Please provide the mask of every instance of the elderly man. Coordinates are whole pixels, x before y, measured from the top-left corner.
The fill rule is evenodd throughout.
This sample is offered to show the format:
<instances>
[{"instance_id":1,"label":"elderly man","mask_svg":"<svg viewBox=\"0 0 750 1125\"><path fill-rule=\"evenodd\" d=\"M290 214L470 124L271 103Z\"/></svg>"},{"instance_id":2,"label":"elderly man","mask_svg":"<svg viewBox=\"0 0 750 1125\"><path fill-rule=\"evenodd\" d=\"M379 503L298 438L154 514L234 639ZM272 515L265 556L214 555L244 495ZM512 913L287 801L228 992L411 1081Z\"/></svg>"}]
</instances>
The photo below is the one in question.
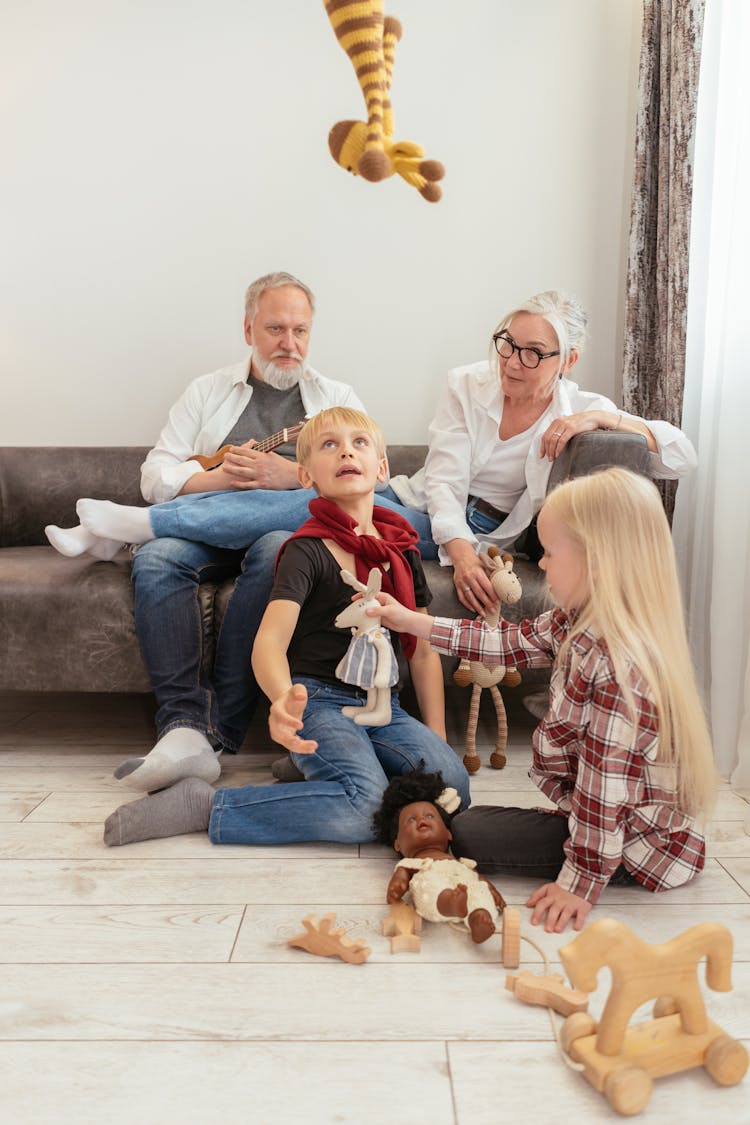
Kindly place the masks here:
<instances>
[{"instance_id":1,"label":"elderly man","mask_svg":"<svg viewBox=\"0 0 750 1125\"><path fill-rule=\"evenodd\" d=\"M123 762L114 773L128 787L143 791L157 789L188 775L214 781L220 773L217 751L240 749L259 693L249 663L253 641L271 590L277 551L297 523L286 529L283 522L283 496L298 485L293 442L283 444L275 451L259 452L256 443L329 406L340 405L363 408L350 386L324 378L306 363L315 300L309 288L291 274L279 272L260 277L246 292L245 337L252 350L244 362L195 379L172 408L166 425L142 467L142 493L151 504L189 493L268 489L264 503L273 505L276 492L282 513L278 529L260 537L247 552L176 538L153 539L138 549L133 564L136 629L158 706L156 721L158 740L148 755ZM198 585L238 574L218 637L212 681L207 683L201 669L203 641ZM233 445L220 467L205 472L193 455L210 455L225 444Z\"/></svg>"}]
</instances>

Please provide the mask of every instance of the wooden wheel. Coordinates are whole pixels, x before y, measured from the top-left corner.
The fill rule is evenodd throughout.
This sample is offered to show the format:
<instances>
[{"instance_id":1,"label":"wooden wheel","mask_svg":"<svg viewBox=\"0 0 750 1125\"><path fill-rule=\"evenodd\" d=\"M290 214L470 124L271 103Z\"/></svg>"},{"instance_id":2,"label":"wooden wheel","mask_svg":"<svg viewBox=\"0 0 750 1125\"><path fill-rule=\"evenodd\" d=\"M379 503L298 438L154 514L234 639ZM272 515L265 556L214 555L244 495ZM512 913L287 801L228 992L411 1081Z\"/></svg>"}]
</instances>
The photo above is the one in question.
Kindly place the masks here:
<instances>
[{"instance_id":1,"label":"wooden wheel","mask_svg":"<svg viewBox=\"0 0 750 1125\"><path fill-rule=\"evenodd\" d=\"M625 1066L609 1074L604 1081L603 1092L610 1105L621 1115L630 1116L640 1113L648 1103L652 1093L653 1085L651 1078L645 1071L637 1067L631 1067Z\"/></svg>"},{"instance_id":2,"label":"wooden wheel","mask_svg":"<svg viewBox=\"0 0 750 1125\"><path fill-rule=\"evenodd\" d=\"M728 1086L738 1084L744 1076L748 1068L748 1054L743 1044L727 1035L722 1035L713 1040L707 1049L704 1058L704 1067L714 1080L721 1085Z\"/></svg>"},{"instance_id":3,"label":"wooden wheel","mask_svg":"<svg viewBox=\"0 0 750 1125\"><path fill-rule=\"evenodd\" d=\"M521 916L518 908L506 907L503 913L502 950L501 951L503 967L513 969L518 967L520 959Z\"/></svg>"},{"instance_id":4,"label":"wooden wheel","mask_svg":"<svg viewBox=\"0 0 750 1125\"><path fill-rule=\"evenodd\" d=\"M595 1033L597 1025L592 1016L585 1012L577 1012L566 1018L561 1031L561 1044L565 1052L569 1055L571 1045L578 1039L587 1037Z\"/></svg>"}]
</instances>

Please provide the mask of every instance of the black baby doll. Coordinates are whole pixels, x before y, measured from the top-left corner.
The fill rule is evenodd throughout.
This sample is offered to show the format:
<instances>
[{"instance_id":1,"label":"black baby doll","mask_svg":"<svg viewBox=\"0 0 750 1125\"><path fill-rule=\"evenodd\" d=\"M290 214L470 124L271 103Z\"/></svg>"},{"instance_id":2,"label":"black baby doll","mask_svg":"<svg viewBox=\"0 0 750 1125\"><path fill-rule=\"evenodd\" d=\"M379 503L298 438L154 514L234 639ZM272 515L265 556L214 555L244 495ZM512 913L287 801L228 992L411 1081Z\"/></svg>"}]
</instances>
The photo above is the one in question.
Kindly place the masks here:
<instances>
[{"instance_id":1,"label":"black baby doll","mask_svg":"<svg viewBox=\"0 0 750 1125\"><path fill-rule=\"evenodd\" d=\"M373 820L377 840L393 847L403 857L397 865L388 885L386 901L392 903L401 900L409 888L417 914L429 921L458 921L468 928L475 943L484 942L495 933L498 919L505 906L503 898L491 882L476 872L474 860L453 858L449 849L451 838L450 819L460 803L455 789L446 789L440 773L427 773L420 767L391 780L384 794L382 803Z\"/></svg>"}]
</instances>

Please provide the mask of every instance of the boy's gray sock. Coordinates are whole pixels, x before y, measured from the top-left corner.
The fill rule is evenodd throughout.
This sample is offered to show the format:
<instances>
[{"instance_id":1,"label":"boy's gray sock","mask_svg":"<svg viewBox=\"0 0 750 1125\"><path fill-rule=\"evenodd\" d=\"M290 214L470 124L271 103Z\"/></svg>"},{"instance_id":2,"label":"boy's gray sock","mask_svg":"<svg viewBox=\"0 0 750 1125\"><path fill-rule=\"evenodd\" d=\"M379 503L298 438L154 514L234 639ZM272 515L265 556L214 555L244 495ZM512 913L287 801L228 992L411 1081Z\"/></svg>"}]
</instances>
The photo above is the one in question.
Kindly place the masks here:
<instances>
[{"instance_id":1,"label":"boy's gray sock","mask_svg":"<svg viewBox=\"0 0 750 1125\"><path fill-rule=\"evenodd\" d=\"M194 778L187 778L169 788L120 807L107 818L104 828L104 843L109 846L117 846L139 841L208 830L215 790L207 782Z\"/></svg>"}]
</instances>

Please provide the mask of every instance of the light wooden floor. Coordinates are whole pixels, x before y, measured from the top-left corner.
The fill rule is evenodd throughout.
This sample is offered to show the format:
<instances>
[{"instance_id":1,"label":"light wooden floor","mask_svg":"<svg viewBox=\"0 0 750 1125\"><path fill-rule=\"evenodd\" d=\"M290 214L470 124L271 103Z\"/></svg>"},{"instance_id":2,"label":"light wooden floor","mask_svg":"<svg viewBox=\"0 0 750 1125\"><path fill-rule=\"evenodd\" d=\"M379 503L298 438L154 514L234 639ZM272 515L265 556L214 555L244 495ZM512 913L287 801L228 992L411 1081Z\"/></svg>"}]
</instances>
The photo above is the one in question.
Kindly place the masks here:
<instances>
[{"instance_id":1,"label":"light wooden floor","mask_svg":"<svg viewBox=\"0 0 750 1125\"><path fill-rule=\"evenodd\" d=\"M0 1112L13 1125L105 1123L235 1125L407 1122L411 1125L496 1125L497 1121L598 1123L615 1117L604 1101L558 1055L546 1010L521 1004L505 990L497 938L479 948L448 926L426 925L421 954L392 956L380 931L392 855L380 847L312 846L214 849L203 834L107 850L101 842L102 819L126 798L110 775L121 758L150 748L151 716L146 697L59 696L0 694L0 813L2 844L0 855ZM707 869L690 887L658 897L636 889L607 890L594 916L622 919L648 941L664 941L700 921L723 921L735 936L734 991L706 994L709 1013L728 1033L750 1043L750 838L742 831L746 805L725 788L711 833ZM680 1122L750 1122L750 1076L736 1088L720 1088L701 1070L657 1081L647 1117ZM285 945L306 914L332 912L353 935L366 937L373 956L361 967L315 958ZM508 768L499 773L484 767L473 781L474 801L539 804L527 778L531 720L515 718ZM224 775L227 785L268 781L272 753L228 759ZM528 880L507 880L500 888L510 903L521 905L532 887ZM533 936L552 960L570 934L552 938L534 928ZM534 971L542 971L539 954L525 944L522 962ZM598 1015L607 989L603 980L591 1008Z\"/></svg>"}]
</instances>

